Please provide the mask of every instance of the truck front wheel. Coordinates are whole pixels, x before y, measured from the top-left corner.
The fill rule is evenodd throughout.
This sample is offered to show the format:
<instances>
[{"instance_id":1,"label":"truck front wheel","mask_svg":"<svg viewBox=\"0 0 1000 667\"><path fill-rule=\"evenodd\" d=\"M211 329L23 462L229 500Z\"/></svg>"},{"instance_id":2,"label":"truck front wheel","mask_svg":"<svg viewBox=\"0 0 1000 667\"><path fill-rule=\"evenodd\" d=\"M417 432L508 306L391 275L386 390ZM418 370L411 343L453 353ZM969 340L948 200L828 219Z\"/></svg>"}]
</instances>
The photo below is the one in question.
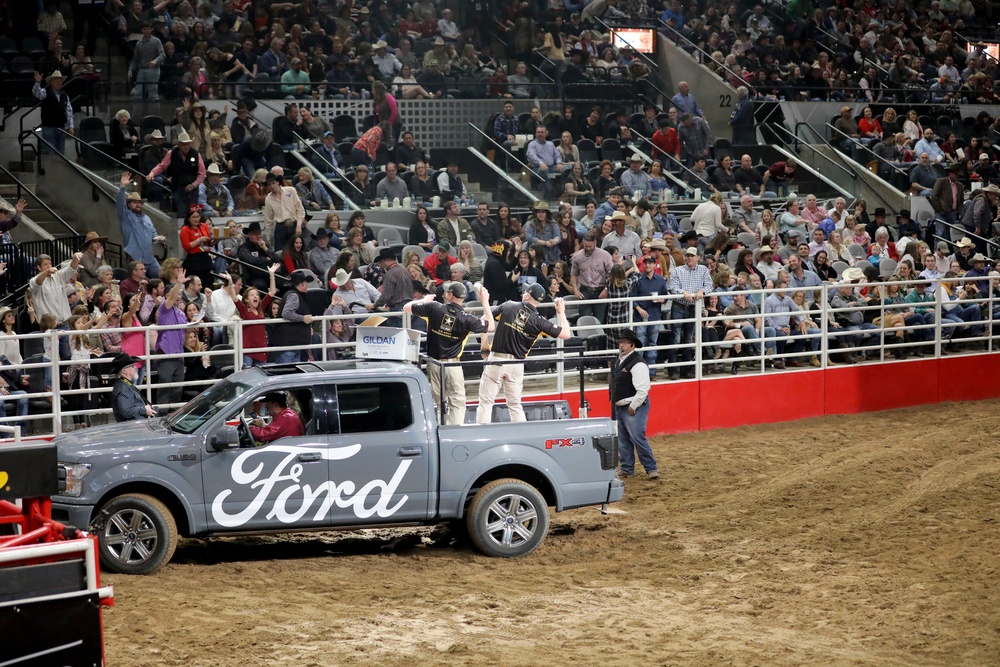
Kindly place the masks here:
<instances>
[{"instance_id":1,"label":"truck front wheel","mask_svg":"<svg viewBox=\"0 0 1000 667\"><path fill-rule=\"evenodd\" d=\"M541 494L532 486L520 480L508 478L496 480L485 485L475 494L466 514L466 525L471 540L478 549L487 555L497 557L515 557L527 555L539 546L547 533L549 520L547 504Z\"/></svg>"},{"instance_id":2,"label":"truck front wheel","mask_svg":"<svg viewBox=\"0 0 1000 667\"><path fill-rule=\"evenodd\" d=\"M176 522L169 509L159 499L143 494L127 494L114 498L103 506L101 513L102 524L97 532L102 566L111 571L126 574L152 574L164 566L172 557L178 541Z\"/></svg>"}]
</instances>

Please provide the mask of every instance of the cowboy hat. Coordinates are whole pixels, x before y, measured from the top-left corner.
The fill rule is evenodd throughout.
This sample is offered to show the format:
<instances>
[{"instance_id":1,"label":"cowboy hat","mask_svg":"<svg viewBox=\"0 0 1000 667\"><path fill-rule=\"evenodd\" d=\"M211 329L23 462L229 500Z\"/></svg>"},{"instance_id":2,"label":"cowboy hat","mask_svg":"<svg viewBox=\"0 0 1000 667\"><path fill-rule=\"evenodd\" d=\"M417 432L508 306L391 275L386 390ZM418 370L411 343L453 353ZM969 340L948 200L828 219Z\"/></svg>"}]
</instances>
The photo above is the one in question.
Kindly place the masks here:
<instances>
[{"instance_id":1,"label":"cowboy hat","mask_svg":"<svg viewBox=\"0 0 1000 667\"><path fill-rule=\"evenodd\" d=\"M262 229L259 221L252 221L249 226L243 228L242 231L245 234L262 233L263 229Z\"/></svg>"},{"instance_id":2,"label":"cowboy hat","mask_svg":"<svg viewBox=\"0 0 1000 667\"><path fill-rule=\"evenodd\" d=\"M325 227L321 227L315 233L313 237L317 239L322 238L331 238L331 234Z\"/></svg>"},{"instance_id":3,"label":"cowboy hat","mask_svg":"<svg viewBox=\"0 0 1000 667\"><path fill-rule=\"evenodd\" d=\"M112 374L116 374L129 365L134 364L143 363L143 359L139 357L135 357L125 353L119 353L112 359L110 369Z\"/></svg>"},{"instance_id":4,"label":"cowboy hat","mask_svg":"<svg viewBox=\"0 0 1000 667\"><path fill-rule=\"evenodd\" d=\"M642 162L643 158L639 155L638 154L634 154L629 158L629 162Z\"/></svg>"},{"instance_id":5,"label":"cowboy hat","mask_svg":"<svg viewBox=\"0 0 1000 667\"><path fill-rule=\"evenodd\" d=\"M178 144L188 143L192 143L192 139L190 135L186 132L182 132L178 135L177 140Z\"/></svg>"},{"instance_id":6,"label":"cowboy hat","mask_svg":"<svg viewBox=\"0 0 1000 667\"><path fill-rule=\"evenodd\" d=\"M218 164L213 162L206 170L207 174L224 175Z\"/></svg>"},{"instance_id":7,"label":"cowboy hat","mask_svg":"<svg viewBox=\"0 0 1000 667\"><path fill-rule=\"evenodd\" d=\"M350 275L345 269L341 268L342 269L338 269L333 279L333 283L338 287L340 287L344 285L351 280Z\"/></svg>"},{"instance_id":8,"label":"cowboy hat","mask_svg":"<svg viewBox=\"0 0 1000 667\"><path fill-rule=\"evenodd\" d=\"M758 254L769 253L773 253L774 251L770 246L765 244L760 247L758 251Z\"/></svg>"},{"instance_id":9,"label":"cowboy hat","mask_svg":"<svg viewBox=\"0 0 1000 667\"><path fill-rule=\"evenodd\" d=\"M958 241L955 245L960 248L971 248L976 245L967 237L962 237L960 241Z\"/></svg>"},{"instance_id":10,"label":"cowboy hat","mask_svg":"<svg viewBox=\"0 0 1000 667\"><path fill-rule=\"evenodd\" d=\"M628 219L627 214L621 211L615 211L608 219L613 221L618 220L627 221Z\"/></svg>"},{"instance_id":11,"label":"cowboy hat","mask_svg":"<svg viewBox=\"0 0 1000 667\"><path fill-rule=\"evenodd\" d=\"M3 306L1 307L0 308L0 320L9 312L14 312L12 308L8 306Z\"/></svg>"},{"instance_id":12,"label":"cowboy hat","mask_svg":"<svg viewBox=\"0 0 1000 667\"><path fill-rule=\"evenodd\" d=\"M146 199L142 198L140 194L136 192L133 192L128 194L126 198L126 202L138 201L139 202L146 202Z\"/></svg>"},{"instance_id":13,"label":"cowboy hat","mask_svg":"<svg viewBox=\"0 0 1000 667\"><path fill-rule=\"evenodd\" d=\"M538 200L532 203L532 209L536 211L540 210L544 210L549 211L549 206L547 202L543 200Z\"/></svg>"},{"instance_id":14,"label":"cowboy hat","mask_svg":"<svg viewBox=\"0 0 1000 667\"><path fill-rule=\"evenodd\" d=\"M89 231L86 235L81 246L81 251L85 251L89 246L92 243L96 241L102 243L106 243L110 237L101 236L95 231Z\"/></svg>"},{"instance_id":15,"label":"cowboy hat","mask_svg":"<svg viewBox=\"0 0 1000 667\"><path fill-rule=\"evenodd\" d=\"M446 44L445 43L442 37L436 37L433 43L433 46L443 46Z\"/></svg>"},{"instance_id":16,"label":"cowboy hat","mask_svg":"<svg viewBox=\"0 0 1000 667\"><path fill-rule=\"evenodd\" d=\"M969 262L984 262L988 261L986 257L980 253L976 253L970 258Z\"/></svg>"},{"instance_id":17,"label":"cowboy hat","mask_svg":"<svg viewBox=\"0 0 1000 667\"><path fill-rule=\"evenodd\" d=\"M147 140L158 139L165 139L165 137L159 129L155 129L147 136Z\"/></svg>"},{"instance_id":18,"label":"cowboy hat","mask_svg":"<svg viewBox=\"0 0 1000 667\"><path fill-rule=\"evenodd\" d=\"M982 193L1000 194L1000 187L994 184L989 184L981 189Z\"/></svg>"},{"instance_id":19,"label":"cowboy hat","mask_svg":"<svg viewBox=\"0 0 1000 667\"><path fill-rule=\"evenodd\" d=\"M271 138L269 134L266 130L257 128L251 136L250 147L253 151L260 153L264 152L271 144Z\"/></svg>"},{"instance_id":20,"label":"cowboy hat","mask_svg":"<svg viewBox=\"0 0 1000 667\"><path fill-rule=\"evenodd\" d=\"M375 260L376 262L380 262L384 260L390 259L395 260L397 259L395 251L391 248L387 247L380 248L380 250Z\"/></svg>"},{"instance_id":21,"label":"cowboy hat","mask_svg":"<svg viewBox=\"0 0 1000 667\"><path fill-rule=\"evenodd\" d=\"M315 276L310 272L302 270L296 270L291 273L289 277L289 283L292 288L302 283L307 283L315 281Z\"/></svg>"},{"instance_id":22,"label":"cowboy hat","mask_svg":"<svg viewBox=\"0 0 1000 667\"><path fill-rule=\"evenodd\" d=\"M653 239L650 243L650 249L653 250L658 249L662 250L666 250L667 246L665 242L662 238Z\"/></svg>"},{"instance_id":23,"label":"cowboy hat","mask_svg":"<svg viewBox=\"0 0 1000 667\"><path fill-rule=\"evenodd\" d=\"M56 79L65 80L66 77L57 69L53 73L46 77L46 84L48 85L52 80Z\"/></svg>"},{"instance_id":24,"label":"cowboy hat","mask_svg":"<svg viewBox=\"0 0 1000 667\"><path fill-rule=\"evenodd\" d=\"M379 40L375 43L374 47L376 50L382 48L387 48L388 44L384 41L383 40Z\"/></svg>"},{"instance_id":25,"label":"cowboy hat","mask_svg":"<svg viewBox=\"0 0 1000 667\"><path fill-rule=\"evenodd\" d=\"M641 341L632 329L624 328L619 332L618 337L618 341L626 340L630 342L638 349L641 345Z\"/></svg>"},{"instance_id":26,"label":"cowboy hat","mask_svg":"<svg viewBox=\"0 0 1000 667\"><path fill-rule=\"evenodd\" d=\"M854 267L850 267L845 269L841 276L841 283L848 284L854 283L863 280L865 277L864 273L861 269Z\"/></svg>"}]
</instances>

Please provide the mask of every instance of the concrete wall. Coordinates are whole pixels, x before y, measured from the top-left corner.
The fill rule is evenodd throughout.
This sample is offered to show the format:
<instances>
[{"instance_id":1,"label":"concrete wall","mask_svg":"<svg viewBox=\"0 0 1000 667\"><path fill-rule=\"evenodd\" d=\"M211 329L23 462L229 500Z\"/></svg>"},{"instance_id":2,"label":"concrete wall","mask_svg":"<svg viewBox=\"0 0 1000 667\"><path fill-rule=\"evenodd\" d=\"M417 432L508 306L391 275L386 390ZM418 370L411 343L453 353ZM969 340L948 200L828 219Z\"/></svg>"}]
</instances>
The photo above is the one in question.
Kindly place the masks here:
<instances>
[{"instance_id":1,"label":"concrete wall","mask_svg":"<svg viewBox=\"0 0 1000 667\"><path fill-rule=\"evenodd\" d=\"M908 201L908 196L868 170L865 166L860 164L849 158L828 144L820 144L815 146L816 150L851 172L857 174L857 180L851 185L842 185L845 189L854 190L855 198L864 198L869 204L869 211L880 206L895 210L906 208ZM825 161L820 158L815 158L814 151L804 150L801 157L809 163L812 156L824 175L841 185L838 180L842 171L833 168L823 169Z\"/></svg>"},{"instance_id":2,"label":"concrete wall","mask_svg":"<svg viewBox=\"0 0 1000 667\"><path fill-rule=\"evenodd\" d=\"M659 35L657 60L660 68L660 77L664 80L665 91L671 94L677 93L677 82L686 81L689 85L692 93L701 108L714 136L720 138L732 139L732 132L728 122L736 101L736 90L700 64L691 56L662 35Z\"/></svg>"},{"instance_id":3,"label":"concrete wall","mask_svg":"<svg viewBox=\"0 0 1000 667\"><path fill-rule=\"evenodd\" d=\"M118 225L116 206L112 200L99 194L96 202L90 182L74 168L61 159L43 157L45 174L39 176L36 188L37 194L41 197L72 226L83 234L94 230L116 242L121 243L121 233ZM145 209L158 232L167 238L169 256L180 256L178 236L178 221L148 204ZM104 190L114 196L116 188L108 183Z\"/></svg>"}]
</instances>

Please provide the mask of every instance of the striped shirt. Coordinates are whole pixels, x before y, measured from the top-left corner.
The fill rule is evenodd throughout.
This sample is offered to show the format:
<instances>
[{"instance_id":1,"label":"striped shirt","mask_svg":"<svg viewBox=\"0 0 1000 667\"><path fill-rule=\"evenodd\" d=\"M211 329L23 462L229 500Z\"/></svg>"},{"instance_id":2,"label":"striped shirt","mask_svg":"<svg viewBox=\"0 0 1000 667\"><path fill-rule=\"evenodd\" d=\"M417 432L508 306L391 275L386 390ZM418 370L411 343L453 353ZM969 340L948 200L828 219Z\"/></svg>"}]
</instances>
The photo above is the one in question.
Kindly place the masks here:
<instances>
[{"instance_id":1,"label":"striped shirt","mask_svg":"<svg viewBox=\"0 0 1000 667\"><path fill-rule=\"evenodd\" d=\"M681 294L687 292L693 295L700 290L707 294L713 292L713 287L710 272L706 266L699 264L692 269L685 265L676 267L671 273L669 283L671 294ZM680 299L679 303L687 305L693 305L693 299Z\"/></svg>"}]
</instances>

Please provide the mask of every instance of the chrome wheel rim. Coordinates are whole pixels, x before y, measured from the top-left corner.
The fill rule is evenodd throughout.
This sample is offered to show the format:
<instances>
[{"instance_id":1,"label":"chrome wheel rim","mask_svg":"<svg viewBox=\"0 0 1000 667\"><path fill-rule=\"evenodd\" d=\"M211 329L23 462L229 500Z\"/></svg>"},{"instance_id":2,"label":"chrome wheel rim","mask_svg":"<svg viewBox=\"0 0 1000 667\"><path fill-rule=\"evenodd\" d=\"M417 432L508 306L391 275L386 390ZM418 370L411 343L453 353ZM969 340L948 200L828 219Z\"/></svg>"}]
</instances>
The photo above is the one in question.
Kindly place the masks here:
<instances>
[{"instance_id":1,"label":"chrome wheel rim","mask_svg":"<svg viewBox=\"0 0 1000 667\"><path fill-rule=\"evenodd\" d=\"M519 494L506 494L493 501L487 509L485 530L491 541L495 544L506 549L516 548L531 540L535 534L538 524L538 517L537 510L530 500Z\"/></svg>"},{"instance_id":2,"label":"chrome wheel rim","mask_svg":"<svg viewBox=\"0 0 1000 667\"><path fill-rule=\"evenodd\" d=\"M113 514L107 521L103 529L103 543L110 557L122 565L136 565L147 561L155 551L158 541L158 534L151 516L137 509L122 509Z\"/></svg>"}]
</instances>

